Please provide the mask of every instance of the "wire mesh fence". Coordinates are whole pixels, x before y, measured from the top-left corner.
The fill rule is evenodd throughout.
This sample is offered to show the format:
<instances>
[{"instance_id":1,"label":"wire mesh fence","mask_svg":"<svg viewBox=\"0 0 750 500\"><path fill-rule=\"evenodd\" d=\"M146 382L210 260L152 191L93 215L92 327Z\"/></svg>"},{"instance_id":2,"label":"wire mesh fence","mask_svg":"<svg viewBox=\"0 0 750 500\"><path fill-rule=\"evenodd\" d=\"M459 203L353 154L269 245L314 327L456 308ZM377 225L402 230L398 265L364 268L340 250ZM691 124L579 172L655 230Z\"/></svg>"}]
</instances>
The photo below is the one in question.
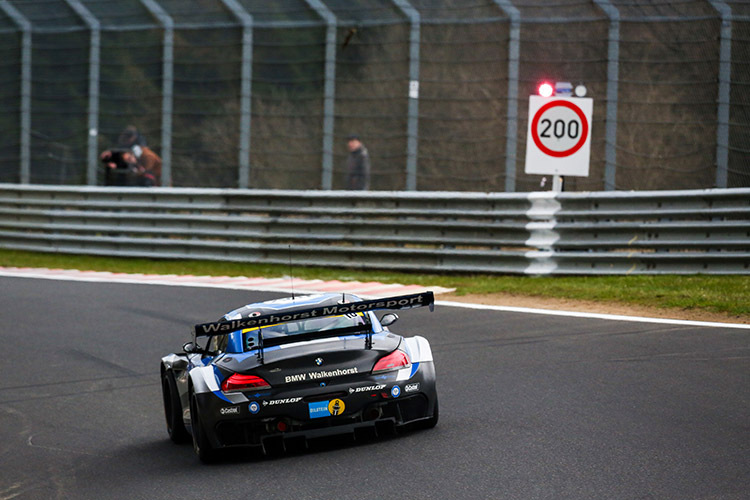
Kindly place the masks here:
<instances>
[{"instance_id":1,"label":"wire mesh fence","mask_svg":"<svg viewBox=\"0 0 750 500\"><path fill-rule=\"evenodd\" d=\"M682 189L750 186L750 3L746 0L554 0L276 0L0 0L0 183L103 184L99 153L117 143L118 134L128 125L137 126L145 143L163 158L163 184L190 187L238 187L292 189L341 189L345 187L346 136L356 132L367 146L372 160L371 189L380 190L532 191L540 188L541 176L524 174L528 99L541 80L581 82L594 100L589 177L567 177L566 190Z\"/></svg>"}]
</instances>

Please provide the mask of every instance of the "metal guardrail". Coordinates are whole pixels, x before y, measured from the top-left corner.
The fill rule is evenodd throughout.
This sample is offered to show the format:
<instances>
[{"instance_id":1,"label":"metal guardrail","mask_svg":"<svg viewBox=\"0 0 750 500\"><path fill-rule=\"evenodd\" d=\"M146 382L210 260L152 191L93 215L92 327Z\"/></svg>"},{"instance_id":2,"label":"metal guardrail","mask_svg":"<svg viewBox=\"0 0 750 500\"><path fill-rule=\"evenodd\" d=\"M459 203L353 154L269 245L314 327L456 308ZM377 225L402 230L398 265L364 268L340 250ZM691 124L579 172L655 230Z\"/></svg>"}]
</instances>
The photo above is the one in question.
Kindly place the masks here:
<instances>
[{"instance_id":1,"label":"metal guardrail","mask_svg":"<svg viewBox=\"0 0 750 500\"><path fill-rule=\"evenodd\" d=\"M295 264L412 271L550 274L750 274L750 188L679 191L564 193L363 192L211 189L76 187L0 184L0 248L81 254L238 261L289 264L290 257Z\"/></svg>"}]
</instances>

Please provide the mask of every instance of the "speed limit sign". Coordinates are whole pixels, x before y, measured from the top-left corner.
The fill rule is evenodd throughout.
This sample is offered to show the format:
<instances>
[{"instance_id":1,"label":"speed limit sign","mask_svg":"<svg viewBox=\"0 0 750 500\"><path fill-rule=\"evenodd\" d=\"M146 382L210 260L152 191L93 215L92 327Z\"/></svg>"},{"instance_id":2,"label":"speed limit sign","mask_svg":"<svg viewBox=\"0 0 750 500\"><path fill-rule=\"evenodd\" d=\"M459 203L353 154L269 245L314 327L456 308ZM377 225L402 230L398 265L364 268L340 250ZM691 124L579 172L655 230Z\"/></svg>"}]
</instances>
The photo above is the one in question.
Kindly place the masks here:
<instances>
[{"instance_id":1,"label":"speed limit sign","mask_svg":"<svg viewBox=\"0 0 750 500\"><path fill-rule=\"evenodd\" d=\"M568 176L588 176L590 155L591 122L593 103L592 98L580 98L546 97L531 95L529 103L529 121L527 137L525 172L529 174L538 174Z\"/></svg>"}]
</instances>

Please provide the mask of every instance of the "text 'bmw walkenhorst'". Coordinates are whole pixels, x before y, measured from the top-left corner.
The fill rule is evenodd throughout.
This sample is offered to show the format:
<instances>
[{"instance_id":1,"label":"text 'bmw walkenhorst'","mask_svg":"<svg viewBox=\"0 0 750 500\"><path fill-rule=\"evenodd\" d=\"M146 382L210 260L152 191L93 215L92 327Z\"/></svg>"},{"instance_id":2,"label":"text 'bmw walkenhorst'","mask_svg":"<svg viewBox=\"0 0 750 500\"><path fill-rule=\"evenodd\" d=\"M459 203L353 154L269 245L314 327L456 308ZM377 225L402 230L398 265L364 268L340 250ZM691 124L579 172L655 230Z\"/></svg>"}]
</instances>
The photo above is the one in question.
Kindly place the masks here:
<instances>
[{"instance_id":1,"label":"text 'bmw walkenhorst'","mask_svg":"<svg viewBox=\"0 0 750 500\"><path fill-rule=\"evenodd\" d=\"M192 441L196 453L203 462L215 461L222 450L247 447L266 453L270 449L283 450L286 443L306 444L309 439L341 434L375 434L409 428L431 428L437 424L439 414L433 358L428 340L420 336L404 337L389 331L388 327L399 318L395 313L386 313L379 319L373 311L407 309L424 306L435 307L432 291L367 301L350 294L327 294L283 299L251 304L227 313L217 322L194 325L193 340L183 346L184 353L166 355L161 361L161 375L167 431L176 444ZM205 348L198 344L202 338L207 338Z\"/></svg>"}]
</instances>

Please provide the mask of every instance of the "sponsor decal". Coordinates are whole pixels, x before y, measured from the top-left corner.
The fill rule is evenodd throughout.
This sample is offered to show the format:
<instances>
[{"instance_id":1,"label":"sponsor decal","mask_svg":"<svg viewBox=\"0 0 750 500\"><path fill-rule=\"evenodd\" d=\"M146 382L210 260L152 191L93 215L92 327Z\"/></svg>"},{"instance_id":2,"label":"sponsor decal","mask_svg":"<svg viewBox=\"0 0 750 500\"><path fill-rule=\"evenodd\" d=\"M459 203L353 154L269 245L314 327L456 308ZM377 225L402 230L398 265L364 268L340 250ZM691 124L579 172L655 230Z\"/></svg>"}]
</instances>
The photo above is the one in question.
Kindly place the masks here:
<instances>
[{"instance_id":1,"label":"sponsor decal","mask_svg":"<svg viewBox=\"0 0 750 500\"><path fill-rule=\"evenodd\" d=\"M340 369L329 371L321 371L304 373L285 376L285 383L313 380L326 378L330 378L347 375L356 374L359 372L357 367L352 368Z\"/></svg>"},{"instance_id":2,"label":"sponsor decal","mask_svg":"<svg viewBox=\"0 0 750 500\"><path fill-rule=\"evenodd\" d=\"M315 364L319 366L321 366L323 363L323 359L321 358L316 358L315 360Z\"/></svg>"},{"instance_id":3,"label":"sponsor decal","mask_svg":"<svg viewBox=\"0 0 750 500\"><path fill-rule=\"evenodd\" d=\"M408 393L411 392L415 392L419 391L420 387L420 383L413 383L409 384L406 384L404 388L404 392Z\"/></svg>"},{"instance_id":4,"label":"sponsor decal","mask_svg":"<svg viewBox=\"0 0 750 500\"><path fill-rule=\"evenodd\" d=\"M328 410L332 416L340 415L344 413L345 407L345 403L340 399L335 399L330 401L328 405Z\"/></svg>"},{"instance_id":5,"label":"sponsor decal","mask_svg":"<svg viewBox=\"0 0 750 500\"><path fill-rule=\"evenodd\" d=\"M318 307L286 314L274 313L240 319L195 325L195 333L200 336L208 336L229 333L243 329L325 316L332 316L383 309L403 309L430 305L434 303L433 292L425 292L417 294L393 297L329 306Z\"/></svg>"},{"instance_id":6,"label":"sponsor decal","mask_svg":"<svg viewBox=\"0 0 750 500\"><path fill-rule=\"evenodd\" d=\"M395 387L394 385L391 391L391 396L394 398L398 398L400 395L401 394L401 390L399 386L397 384Z\"/></svg>"},{"instance_id":7,"label":"sponsor decal","mask_svg":"<svg viewBox=\"0 0 750 500\"><path fill-rule=\"evenodd\" d=\"M295 397L293 398L284 398L272 400L265 400L262 402L263 406L267 406L287 404L296 403L302 400L302 397Z\"/></svg>"},{"instance_id":8,"label":"sponsor decal","mask_svg":"<svg viewBox=\"0 0 750 500\"><path fill-rule=\"evenodd\" d=\"M311 419L317 418L326 417L330 416L330 412L328 408L329 401L321 401L319 402L309 403L309 415Z\"/></svg>"},{"instance_id":9,"label":"sponsor decal","mask_svg":"<svg viewBox=\"0 0 750 500\"><path fill-rule=\"evenodd\" d=\"M233 407L225 407L220 409L220 414L223 415L229 415L233 414L236 415L240 413L239 411L239 407L235 406Z\"/></svg>"},{"instance_id":10,"label":"sponsor decal","mask_svg":"<svg viewBox=\"0 0 750 500\"><path fill-rule=\"evenodd\" d=\"M253 414L257 414L258 413L260 409L260 405L255 401L254 401L250 403L248 407L249 411Z\"/></svg>"},{"instance_id":11,"label":"sponsor decal","mask_svg":"<svg viewBox=\"0 0 750 500\"><path fill-rule=\"evenodd\" d=\"M385 388L387 386L384 384L379 384L381 385L376 385L368 386L353 388L349 388L348 391L351 395L353 393L368 392L372 392L379 391Z\"/></svg>"}]
</instances>

